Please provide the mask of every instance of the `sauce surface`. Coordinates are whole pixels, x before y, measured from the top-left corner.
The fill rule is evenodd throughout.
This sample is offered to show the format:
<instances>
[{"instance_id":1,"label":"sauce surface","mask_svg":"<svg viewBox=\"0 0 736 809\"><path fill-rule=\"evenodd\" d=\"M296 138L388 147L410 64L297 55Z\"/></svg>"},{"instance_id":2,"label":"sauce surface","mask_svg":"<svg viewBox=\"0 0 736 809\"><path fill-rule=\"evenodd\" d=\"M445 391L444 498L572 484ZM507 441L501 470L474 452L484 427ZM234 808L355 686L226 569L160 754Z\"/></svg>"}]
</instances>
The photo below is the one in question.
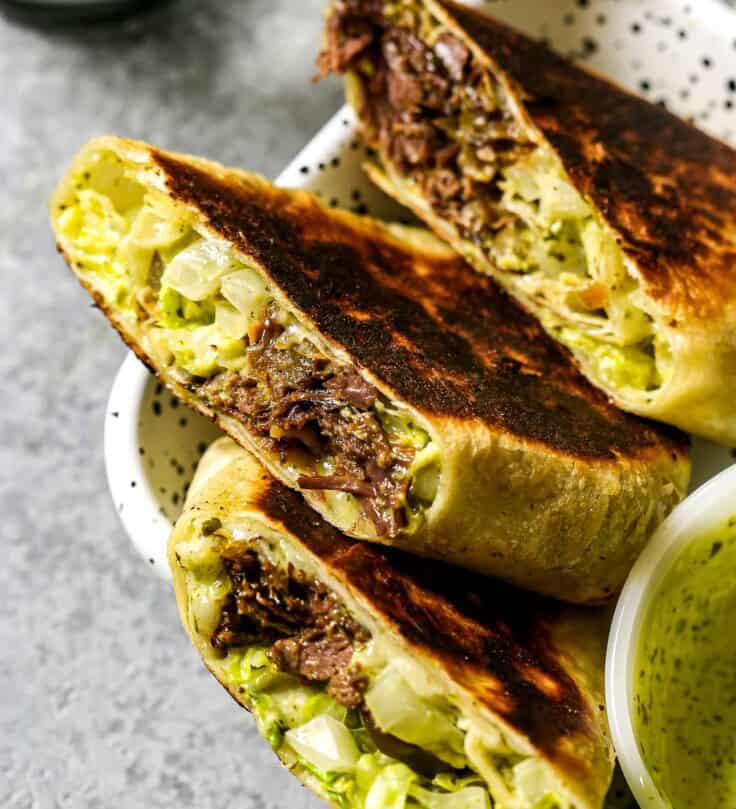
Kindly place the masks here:
<instances>
[{"instance_id":1,"label":"sauce surface","mask_svg":"<svg viewBox=\"0 0 736 809\"><path fill-rule=\"evenodd\" d=\"M636 678L634 689L635 729L641 753L661 794L673 809L729 809L736 806L736 519L735 515L717 529L691 541L682 551L660 584L646 616L637 657Z\"/></svg>"}]
</instances>

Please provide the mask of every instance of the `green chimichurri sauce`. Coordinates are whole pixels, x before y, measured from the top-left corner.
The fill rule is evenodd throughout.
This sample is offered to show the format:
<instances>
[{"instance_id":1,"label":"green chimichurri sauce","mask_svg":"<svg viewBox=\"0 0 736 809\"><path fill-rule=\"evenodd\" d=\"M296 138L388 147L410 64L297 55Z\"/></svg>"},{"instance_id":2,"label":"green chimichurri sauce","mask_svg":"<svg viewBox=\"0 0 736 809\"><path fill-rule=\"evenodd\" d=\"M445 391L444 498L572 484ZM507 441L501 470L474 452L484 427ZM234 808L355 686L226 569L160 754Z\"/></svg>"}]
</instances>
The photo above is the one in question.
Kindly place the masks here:
<instances>
[{"instance_id":1,"label":"green chimichurri sauce","mask_svg":"<svg viewBox=\"0 0 736 809\"><path fill-rule=\"evenodd\" d=\"M718 529L690 542L664 577L646 615L638 656L634 691L636 732L641 753L662 796L675 809L729 809L736 806L736 515Z\"/></svg>"}]
</instances>

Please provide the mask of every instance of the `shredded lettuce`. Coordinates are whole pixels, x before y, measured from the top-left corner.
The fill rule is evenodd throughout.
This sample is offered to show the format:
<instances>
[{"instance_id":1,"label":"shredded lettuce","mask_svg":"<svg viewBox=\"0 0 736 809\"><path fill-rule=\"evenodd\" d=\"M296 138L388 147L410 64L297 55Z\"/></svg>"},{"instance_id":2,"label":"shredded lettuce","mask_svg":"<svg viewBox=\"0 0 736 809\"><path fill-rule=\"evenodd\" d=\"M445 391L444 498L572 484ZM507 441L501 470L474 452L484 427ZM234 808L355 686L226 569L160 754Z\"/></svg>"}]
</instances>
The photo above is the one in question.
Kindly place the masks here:
<instances>
[{"instance_id":1,"label":"shredded lettuce","mask_svg":"<svg viewBox=\"0 0 736 809\"><path fill-rule=\"evenodd\" d=\"M420 697L394 668L388 666L375 680L365 695L365 704L377 726L384 732L392 735L401 740L421 747L457 768L462 769L467 764L464 752L464 735L454 722L446 710L439 709Z\"/></svg>"},{"instance_id":2,"label":"shredded lettuce","mask_svg":"<svg viewBox=\"0 0 736 809\"><path fill-rule=\"evenodd\" d=\"M623 252L613 235L594 218L592 209L572 185L553 154L539 145L529 155L502 169L500 208L514 214L521 220L500 229L485 246L500 269L505 270L511 287L547 311L550 321L566 325L558 328L566 345L589 356L601 383L612 389L636 395L659 388L671 375L670 349L663 338L656 339L653 320L642 304L639 282L626 268Z\"/></svg>"},{"instance_id":3,"label":"shredded lettuce","mask_svg":"<svg viewBox=\"0 0 736 809\"><path fill-rule=\"evenodd\" d=\"M460 769L437 772L433 777L418 773L406 763L378 750L360 711L349 710L337 703L318 686L305 684L297 678L276 670L269 657L267 644L240 649L230 649L222 665L228 687L247 696L260 729L274 750L280 751L285 745L301 766L315 779L326 796L345 809L403 809L414 806L430 809L508 809L566 809L567 805L545 786L547 777L543 765L509 770L509 785L503 794L509 796L518 779L520 789L513 800L494 802L482 777L459 764ZM396 693L396 700L404 701L407 695L402 686ZM443 725L448 721L438 710L433 718ZM430 740L422 749L428 750L435 745ZM415 695L410 700L416 705Z\"/></svg>"},{"instance_id":4,"label":"shredded lettuce","mask_svg":"<svg viewBox=\"0 0 736 809\"><path fill-rule=\"evenodd\" d=\"M527 804L537 809L545 809L565 805L556 793L557 789L555 784L551 783L547 769L536 759L527 759L515 765L512 770L512 777L517 796Z\"/></svg>"},{"instance_id":5,"label":"shredded lettuce","mask_svg":"<svg viewBox=\"0 0 736 809\"><path fill-rule=\"evenodd\" d=\"M238 270L238 265L227 247L206 239L201 239L180 251L166 267L161 280L162 285L170 287L191 300L200 301L212 297L219 291L222 278L229 271Z\"/></svg>"},{"instance_id":6,"label":"shredded lettuce","mask_svg":"<svg viewBox=\"0 0 736 809\"><path fill-rule=\"evenodd\" d=\"M580 351L585 353L594 366L597 375L607 386L620 390L632 389L640 391L646 391L656 386L658 379L653 355L634 347L621 347L597 341L570 327L565 327L559 330L559 340L573 351Z\"/></svg>"},{"instance_id":7,"label":"shredded lettuce","mask_svg":"<svg viewBox=\"0 0 736 809\"><path fill-rule=\"evenodd\" d=\"M478 238L466 236L464 252L474 259L481 248L513 292L538 309L541 321L551 329L568 326L589 340L577 350L597 353L593 364L602 367L599 380L614 389L624 388L627 394L638 396L661 385L670 376L669 347L657 345L650 303L643 304L639 279L627 266L625 255L614 233L596 217L593 207L575 187L558 156L525 129L505 91L488 71L483 73L478 83L453 96L449 109L431 122L459 147L458 170L488 192L458 204L455 215L460 233L474 232ZM387 13L397 25L407 25L442 59L442 48L438 38L445 28L438 20L424 21L414 4L400 12L390 2ZM478 110L503 111L511 125L505 127L504 135L518 143L519 149L503 160L485 145L478 128L489 125ZM405 170L403 179L411 195L426 196L415 173ZM651 359L651 373L635 362L654 344L656 349ZM628 357L623 369L616 348L639 352Z\"/></svg>"},{"instance_id":8,"label":"shredded lettuce","mask_svg":"<svg viewBox=\"0 0 736 809\"><path fill-rule=\"evenodd\" d=\"M427 809L491 809L489 794L485 788L478 786L470 786L453 793L443 793L430 791L414 785L410 789L410 795Z\"/></svg>"},{"instance_id":9,"label":"shredded lettuce","mask_svg":"<svg viewBox=\"0 0 736 809\"><path fill-rule=\"evenodd\" d=\"M382 426L387 433L394 435L403 443L415 449L420 450L427 446L429 439L428 433L413 422L409 413L399 409L386 407L382 403L378 403L376 410L377 416Z\"/></svg>"},{"instance_id":10,"label":"shredded lettuce","mask_svg":"<svg viewBox=\"0 0 736 809\"><path fill-rule=\"evenodd\" d=\"M172 204L162 195L149 194L144 201L143 207L134 219L129 235L129 239L141 248L153 250L169 247L185 237L189 231L188 223L177 213L176 207Z\"/></svg>"},{"instance_id":11,"label":"shredded lettuce","mask_svg":"<svg viewBox=\"0 0 736 809\"><path fill-rule=\"evenodd\" d=\"M266 284L256 271L250 269L243 269L229 274L222 278L221 289L222 296L238 311L250 321L258 321L263 317L270 298Z\"/></svg>"},{"instance_id":12,"label":"shredded lettuce","mask_svg":"<svg viewBox=\"0 0 736 809\"><path fill-rule=\"evenodd\" d=\"M129 231L129 223L116 209L109 197L89 188L83 188L77 191L76 203L63 210L58 219L59 230L68 246L69 258L80 268L94 273L107 298L118 305L124 303L132 288L125 269L117 259L117 248Z\"/></svg>"},{"instance_id":13,"label":"shredded lettuce","mask_svg":"<svg viewBox=\"0 0 736 809\"><path fill-rule=\"evenodd\" d=\"M361 757L356 768L356 781L360 795L363 799L364 809L404 809L408 796L410 787L418 780L418 775L406 765L395 761L381 753L366 754Z\"/></svg>"},{"instance_id":14,"label":"shredded lettuce","mask_svg":"<svg viewBox=\"0 0 736 809\"><path fill-rule=\"evenodd\" d=\"M185 297L171 287L162 286L159 294L160 312L159 325L166 329L195 328L202 325L208 325L212 323L215 317L214 309L210 302L204 301L199 303Z\"/></svg>"},{"instance_id":15,"label":"shredded lettuce","mask_svg":"<svg viewBox=\"0 0 736 809\"><path fill-rule=\"evenodd\" d=\"M79 173L67 202L56 209L60 233L74 263L82 270L94 275L94 282L112 307L141 324L141 347L173 375L188 374L199 379L209 379L220 373L248 371L252 356L246 348L261 339L266 315L281 328L272 338L276 349L312 357L322 356L305 329L276 299L267 277L251 259L234 251L229 244L201 228L191 210L141 181L138 167L102 150L88 159L90 169ZM402 444L416 452L415 462L406 472L409 482L404 503L407 531L416 530L437 493L440 475L440 455L429 436L407 413L378 398L374 411L393 446ZM349 492L327 491L322 494L333 521L345 530L351 530L366 514L365 504ZM302 473L329 475L333 458L319 446L308 460L295 451L283 463L295 479ZM352 410L348 405L342 414L349 418Z\"/></svg>"},{"instance_id":16,"label":"shredded lettuce","mask_svg":"<svg viewBox=\"0 0 736 809\"><path fill-rule=\"evenodd\" d=\"M350 709L336 702L321 683L308 683L277 668L270 658L270 642L229 648L222 658L214 654L209 663L227 688L249 705L262 735L290 766L307 775L325 796L343 809L493 809L570 809L552 793L545 765L522 765L527 757L512 753L500 731L485 727L481 732L469 718L460 716L424 670L411 660L402 665L373 640L358 647L354 661L368 681L363 707ZM217 626L231 586L219 550L223 541L235 541L223 520L198 512L189 518L189 534L178 541L175 558L187 577L188 606L198 635L209 640ZM277 565L289 564L289 554L280 544L269 545L269 558ZM421 772L413 765L422 760ZM427 754L435 759L427 765Z\"/></svg>"},{"instance_id":17,"label":"shredded lettuce","mask_svg":"<svg viewBox=\"0 0 736 809\"><path fill-rule=\"evenodd\" d=\"M360 752L352 734L346 725L328 714L321 714L305 723L286 732L285 739L292 749L304 760L316 767L327 772L338 772L353 771L360 757Z\"/></svg>"}]
</instances>

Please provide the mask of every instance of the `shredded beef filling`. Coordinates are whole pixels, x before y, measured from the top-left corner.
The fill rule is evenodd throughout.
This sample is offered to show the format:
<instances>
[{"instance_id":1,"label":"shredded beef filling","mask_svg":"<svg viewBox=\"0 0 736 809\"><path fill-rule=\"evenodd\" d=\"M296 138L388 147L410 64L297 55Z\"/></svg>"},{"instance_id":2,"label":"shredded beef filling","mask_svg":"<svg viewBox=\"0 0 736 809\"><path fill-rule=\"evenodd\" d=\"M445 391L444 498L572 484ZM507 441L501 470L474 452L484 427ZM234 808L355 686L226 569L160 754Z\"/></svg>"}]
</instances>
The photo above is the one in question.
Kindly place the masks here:
<instances>
[{"instance_id":1,"label":"shredded beef filling","mask_svg":"<svg viewBox=\"0 0 736 809\"><path fill-rule=\"evenodd\" d=\"M357 668L351 662L355 646L369 640L369 633L355 621L336 595L324 585L289 567L285 569L273 565L253 550L224 558L225 568L233 584L211 642L215 648L226 650L231 647L269 640L274 641L269 654L276 667L310 682L326 684L327 692L338 702L348 707L359 707L366 684Z\"/></svg>"},{"instance_id":2,"label":"shredded beef filling","mask_svg":"<svg viewBox=\"0 0 736 809\"><path fill-rule=\"evenodd\" d=\"M419 12L406 9L387 15L384 3L373 0L338 0L327 24L326 47L319 60L321 74L351 70L358 74L365 89L362 114L376 133L382 149L399 172L418 183L435 212L454 223L462 236L486 248L502 228L525 228L520 219L500 207L499 171L533 149L485 71L461 41L446 31L433 39L431 47L417 35Z\"/></svg>"},{"instance_id":3,"label":"shredded beef filling","mask_svg":"<svg viewBox=\"0 0 736 809\"><path fill-rule=\"evenodd\" d=\"M407 472L416 450L398 442L384 431L374 409L378 392L350 367L339 366L320 356L309 342L304 340L286 346L279 340L285 330L275 321L272 310L267 316L258 340L248 348L248 364L242 373L224 372L197 386L213 403L250 427L283 464L291 464L302 472L297 481L301 489L345 491L356 497L379 535L395 536L406 523L404 505L409 480ZM331 461L330 471L327 475L318 463L328 457Z\"/></svg>"}]
</instances>

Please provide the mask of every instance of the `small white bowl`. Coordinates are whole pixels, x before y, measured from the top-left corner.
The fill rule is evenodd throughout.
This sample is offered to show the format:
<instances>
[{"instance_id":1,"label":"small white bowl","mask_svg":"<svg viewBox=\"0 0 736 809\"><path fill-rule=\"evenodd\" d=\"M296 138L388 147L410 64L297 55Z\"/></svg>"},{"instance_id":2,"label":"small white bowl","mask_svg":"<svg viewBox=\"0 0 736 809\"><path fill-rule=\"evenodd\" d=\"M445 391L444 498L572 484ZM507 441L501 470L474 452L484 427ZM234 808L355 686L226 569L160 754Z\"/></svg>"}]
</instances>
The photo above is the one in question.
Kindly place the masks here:
<instances>
[{"instance_id":1,"label":"small white bowl","mask_svg":"<svg viewBox=\"0 0 736 809\"><path fill-rule=\"evenodd\" d=\"M732 465L699 488L677 507L655 533L630 573L617 605L609 638L606 665L606 701L609 722L619 762L629 785L642 809L665 809L670 805L660 794L641 755L633 727L635 668L641 630L653 597L668 570L689 542L720 526L736 513L736 465Z\"/></svg>"}]
</instances>

